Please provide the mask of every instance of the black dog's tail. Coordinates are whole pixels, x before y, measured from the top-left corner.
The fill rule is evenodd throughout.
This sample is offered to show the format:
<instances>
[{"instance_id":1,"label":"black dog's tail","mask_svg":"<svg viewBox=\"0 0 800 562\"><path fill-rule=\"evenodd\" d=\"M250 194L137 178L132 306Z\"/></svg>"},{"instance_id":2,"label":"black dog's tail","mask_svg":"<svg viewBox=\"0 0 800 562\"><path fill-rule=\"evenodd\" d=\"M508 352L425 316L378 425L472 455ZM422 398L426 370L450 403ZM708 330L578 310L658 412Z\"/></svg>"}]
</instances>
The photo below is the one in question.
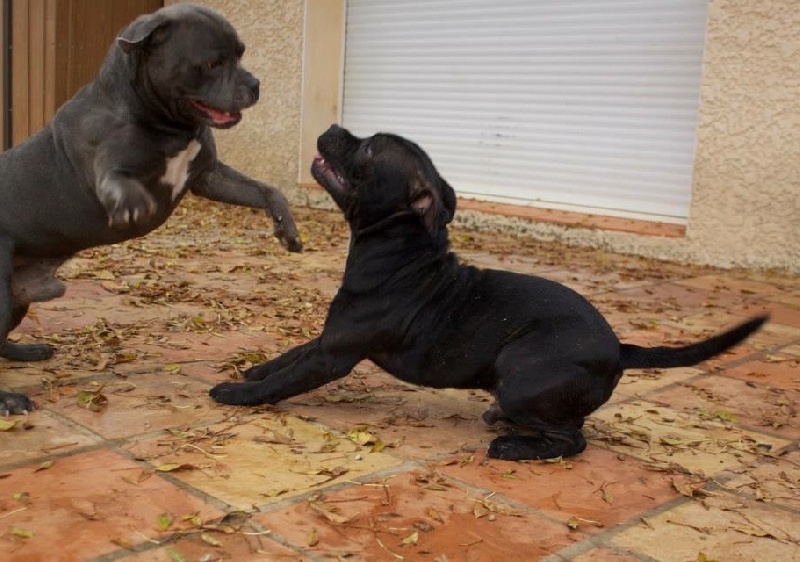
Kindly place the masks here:
<instances>
[{"instance_id":1,"label":"black dog's tail","mask_svg":"<svg viewBox=\"0 0 800 562\"><path fill-rule=\"evenodd\" d=\"M769 318L769 314L753 318L727 331L701 342L680 347L668 347L664 346L648 348L630 344L621 344L620 369L641 368L666 368L691 366L717 355L739 343L761 327Z\"/></svg>"}]
</instances>

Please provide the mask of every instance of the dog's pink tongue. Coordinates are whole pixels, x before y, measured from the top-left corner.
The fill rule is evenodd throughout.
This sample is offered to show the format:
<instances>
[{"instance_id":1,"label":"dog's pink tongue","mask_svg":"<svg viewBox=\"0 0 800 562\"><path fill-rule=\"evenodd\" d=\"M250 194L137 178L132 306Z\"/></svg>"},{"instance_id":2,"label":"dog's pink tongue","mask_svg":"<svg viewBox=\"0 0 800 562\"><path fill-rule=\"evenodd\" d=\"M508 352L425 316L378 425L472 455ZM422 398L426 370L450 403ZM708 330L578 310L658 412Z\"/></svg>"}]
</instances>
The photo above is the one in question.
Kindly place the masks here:
<instances>
[{"instance_id":1,"label":"dog's pink tongue","mask_svg":"<svg viewBox=\"0 0 800 562\"><path fill-rule=\"evenodd\" d=\"M204 108L206 112L215 124L222 125L232 122L236 121L239 117L237 115L227 112L206 106L208 107Z\"/></svg>"},{"instance_id":2,"label":"dog's pink tongue","mask_svg":"<svg viewBox=\"0 0 800 562\"><path fill-rule=\"evenodd\" d=\"M199 101L193 101L194 105L204 113L215 125L224 125L237 122L241 118L241 114L238 111L233 113L218 109Z\"/></svg>"}]
</instances>

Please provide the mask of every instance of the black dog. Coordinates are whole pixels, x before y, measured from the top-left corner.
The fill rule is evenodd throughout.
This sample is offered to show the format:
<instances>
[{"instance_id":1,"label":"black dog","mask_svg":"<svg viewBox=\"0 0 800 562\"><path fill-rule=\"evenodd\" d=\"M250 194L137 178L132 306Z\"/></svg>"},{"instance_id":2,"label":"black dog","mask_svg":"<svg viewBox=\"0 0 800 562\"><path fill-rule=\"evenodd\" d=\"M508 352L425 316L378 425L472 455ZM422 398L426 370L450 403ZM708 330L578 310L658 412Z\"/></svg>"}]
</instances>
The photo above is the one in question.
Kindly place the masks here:
<instances>
[{"instance_id":1,"label":"black dog","mask_svg":"<svg viewBox=\"0 0 800 562\"><path fill-rule=\"evenodd\" d=\"M52 123L22 144L0 155L0 357L23 361L44 360L53 354L51 347L39 344L21 345L7 341L8 333L22 321L31 302L50 300L64 294L64 285L54 277L56 269L76 252L93 246L115 243L144 235L165 222L188 190L209 199L266 210L273 219L275 234L293 251L300 251L301 243L285 197L275 189L247 177L218 161L211 128L230 128L240 121L242 110L253 105L259 98L259 82L239 64L245 48L231 24L211 9L179 3L140 18L123 31L109 51L96 79L82 89L56 113ZM24 395L0 391L0 414L27 412L34 406Z\"/></svg>"},{"instance_id":2,"label":"black dog","mask_svg":"<svg viewBox=\"0 0 800 562\"><path fill-rule=\"evenodd\" d=\"M446 224L453 218L456 203L454 191L439 175L428 157L416 144L395 135L381 134L362 140L335 125L318 139L319 156L314 162L311 171L343 211L351 227L351 241L342 285L333 301L321 336L271 361L253 367L244 374L248 382L219 384L209 392L215 400L228 404L276 403L344 376L362 359L369 359L399 379L424 386L485 389L493 393L497 402L483 416L490 424L502 418L535 431L533 435L505 435L492 440L488 456L512 460L549 458L579 454L587 446L581 430L585 418L609 399L625 368L690 366L709 358L742 341L766 322L766 317L755 318L707 341L676 348L645 348L620 342L606 321L588 301L567 287L538 277L461 265L448 248Z\"/></svg>"}]
</instances>

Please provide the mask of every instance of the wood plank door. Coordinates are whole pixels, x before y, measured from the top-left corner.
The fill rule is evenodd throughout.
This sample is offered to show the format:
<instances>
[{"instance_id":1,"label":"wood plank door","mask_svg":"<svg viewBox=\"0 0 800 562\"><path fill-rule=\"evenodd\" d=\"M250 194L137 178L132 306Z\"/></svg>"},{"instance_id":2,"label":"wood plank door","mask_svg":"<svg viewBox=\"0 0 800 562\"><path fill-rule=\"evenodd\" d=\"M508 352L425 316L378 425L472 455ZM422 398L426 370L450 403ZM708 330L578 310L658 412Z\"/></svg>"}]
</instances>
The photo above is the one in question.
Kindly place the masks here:
<instances>
[{"instance_id":1,"label":"wood plank door","mask_svg":"<svg viewBox=\"0 0 800 562\"><path fill-rule=\"evenodd\" d=\"M11 70L4 74L10 78L10 99L4 101L11 106L4 108L4 117L11 120L10 138L5 139L4 146L17 144L43 127L53 116L57 109L81 87L93 79L110 46L120 30L141 14L151 12L163 6L163 0L14 0L8 3L11 13L3 12L11 21Z\"/></svg>"}]
</instances>

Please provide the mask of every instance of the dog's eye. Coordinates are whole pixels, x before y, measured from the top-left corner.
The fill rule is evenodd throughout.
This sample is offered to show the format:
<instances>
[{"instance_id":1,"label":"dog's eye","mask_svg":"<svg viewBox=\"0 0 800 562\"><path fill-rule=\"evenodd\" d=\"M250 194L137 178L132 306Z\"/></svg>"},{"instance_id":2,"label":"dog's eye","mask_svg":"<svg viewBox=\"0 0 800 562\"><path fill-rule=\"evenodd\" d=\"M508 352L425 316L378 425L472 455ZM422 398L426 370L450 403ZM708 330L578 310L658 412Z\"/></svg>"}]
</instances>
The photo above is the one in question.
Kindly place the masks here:
<instances>
[{"instance_id":1,"label":"dog's eye","mask_svg":"<svg viewBox=\"0 0 800 562\"><path fill-rule=\"evenodd\" d=\"M373 148L371 144L366 144L364 147L364 152L367 157L372 157L374 153Z\"/></svg>"},{"instance_id":2,"label":"dog's eye","mask_svg":"<svg viewBox=\"0 0 800 562\"><path fill-rule=\"evenodd\" d=\"M207 61L205 64L206 69L211 70L212 70L218 67L222 64L222 60L220 59L213 59L215 60Z\"/></svg>"}]
</instances>

